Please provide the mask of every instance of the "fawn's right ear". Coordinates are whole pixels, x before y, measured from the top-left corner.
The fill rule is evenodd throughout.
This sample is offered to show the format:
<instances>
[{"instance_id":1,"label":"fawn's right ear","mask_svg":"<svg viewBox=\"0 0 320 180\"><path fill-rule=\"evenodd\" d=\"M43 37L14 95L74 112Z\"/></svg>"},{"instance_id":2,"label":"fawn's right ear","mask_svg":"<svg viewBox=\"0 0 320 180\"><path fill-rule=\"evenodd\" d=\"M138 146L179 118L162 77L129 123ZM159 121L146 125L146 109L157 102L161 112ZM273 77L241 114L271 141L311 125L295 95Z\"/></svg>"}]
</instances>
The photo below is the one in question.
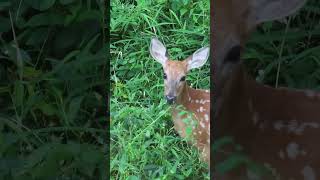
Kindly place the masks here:
<instances>
[{"instance_id":1,"label":"fawn's right ear","mask_svg":"<svg viewBox=\"0 0 320 180\"><path fill-rule=\"evenodd\" d=\"M255 25L263 22L281 19L294 13L300 9L306 2L308 0L251 0L251 5L253 8L253 13L249 15L252 20L253 20Z\"/></svg>"},{"instance_id":2,"label":"fawn's right ear","mask_svg":"<svg viewBox=\"0 0 320 180\"><path fill-rule=\"evenodd\" d=\"M156 38L152 38L151 40L150 49L150 53L153 58L157 61L163 65L165 64L165 63L168 59L168 54L166 49L164 45Z\"/></svg>"}]
</instances>

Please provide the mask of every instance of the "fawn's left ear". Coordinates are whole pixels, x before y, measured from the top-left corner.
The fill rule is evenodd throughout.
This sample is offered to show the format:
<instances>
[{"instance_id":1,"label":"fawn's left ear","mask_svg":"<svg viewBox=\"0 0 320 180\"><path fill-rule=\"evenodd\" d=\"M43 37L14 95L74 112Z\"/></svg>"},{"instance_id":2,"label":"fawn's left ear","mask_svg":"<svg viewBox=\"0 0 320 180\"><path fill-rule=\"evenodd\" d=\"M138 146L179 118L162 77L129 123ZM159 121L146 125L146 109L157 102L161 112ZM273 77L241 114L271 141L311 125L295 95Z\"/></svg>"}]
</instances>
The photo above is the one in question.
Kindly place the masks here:
<instances>
[{"instance_id":1,"label":"fawn's left ear","mask_svg":"<svg viewBox=\"0 0 320 180\"><path fill-rule=\"evenodd\" d=\"M205 64L209 56L209 47L205 47L198 49L190 58L189 57L187 61L188 65L188 70L201 67Z\"/></svg>"}]
</instances>

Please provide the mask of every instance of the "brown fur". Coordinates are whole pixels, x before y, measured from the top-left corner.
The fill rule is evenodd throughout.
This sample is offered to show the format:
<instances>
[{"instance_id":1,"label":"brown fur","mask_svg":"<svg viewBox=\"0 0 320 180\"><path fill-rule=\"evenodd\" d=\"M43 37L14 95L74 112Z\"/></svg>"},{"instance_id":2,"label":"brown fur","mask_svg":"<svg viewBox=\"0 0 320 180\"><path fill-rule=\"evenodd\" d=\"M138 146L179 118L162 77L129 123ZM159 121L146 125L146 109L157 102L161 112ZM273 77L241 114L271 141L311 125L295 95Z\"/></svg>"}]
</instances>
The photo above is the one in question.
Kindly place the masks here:
<instances>
[{"instance_id":1,"label":"brown fur","mask_svg":"<svg viewBox=\"0 0 320 180\"><path fill-rule=\"evenodd\" d=\"M214 137L218 138L226 136L232 136L237 144L239 144L243 147L243 151L253 160L272 168L274 172L272 179L299 179L311 180L319 178L320 166L320 146L317 142L316 137L320 135L320 92L306 91L282 88L272 88L258 83L247 74L241 61L234 63L225 63L224 59L227 53L233 46L237 45L244 46L251 32L257 24L261 23L261 21L254 22L254 15L259 16L260 10L252 8L254 1L258 2L261 0L251 0L243 1L231 0L215 0L212 6L212 24L213 46L212 56L214 60L214 69L215 75L212 77L216 85L215 92L215 100L213 106L215 110L214 117ZM215 173L214 175L216 179L248 179L247 170L243 166L223 175ZM280 0L276 2L284 1L284 6L279 6L278 11L270 12L270 16L274 13L285 11L279 19L296 11L304 2L294 1L300 5L290 8L287 7L295 3L284 0ZM218 153L213 156L217 163L224 159L225 153ZM259 179L270 179L270 177L262 177ZM274 19L278 17L271 17Z\"/></svg>"}]
</instances>

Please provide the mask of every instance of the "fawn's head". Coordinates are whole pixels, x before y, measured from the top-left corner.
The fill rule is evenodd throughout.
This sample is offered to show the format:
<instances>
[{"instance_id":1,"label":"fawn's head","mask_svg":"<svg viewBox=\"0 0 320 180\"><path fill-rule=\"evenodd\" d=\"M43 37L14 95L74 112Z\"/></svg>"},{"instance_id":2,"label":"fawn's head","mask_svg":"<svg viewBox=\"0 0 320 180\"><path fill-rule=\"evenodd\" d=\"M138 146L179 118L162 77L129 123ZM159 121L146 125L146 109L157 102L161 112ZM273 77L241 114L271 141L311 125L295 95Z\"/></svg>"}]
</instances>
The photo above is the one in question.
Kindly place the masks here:
<instances>
[{"instance_id":1,"label":"fawn's head","mask_svg":"<svg viewBox=\"0 0 320 180\"><path fill-rule=\"evenodd\" d=\"M209 55L209 48L205 47L198 50L192 55L186 59L182 61L177 61L169 60L167 49L165 47L157 38L152 38L150 46L150 53L153 58L162 65L164 72L163 79L164 77L165 92L165 96L169 104L173 104L182 92L185 85L185 78L189 70L203 66L207 60Z\"/></svg>"}]
</instances>

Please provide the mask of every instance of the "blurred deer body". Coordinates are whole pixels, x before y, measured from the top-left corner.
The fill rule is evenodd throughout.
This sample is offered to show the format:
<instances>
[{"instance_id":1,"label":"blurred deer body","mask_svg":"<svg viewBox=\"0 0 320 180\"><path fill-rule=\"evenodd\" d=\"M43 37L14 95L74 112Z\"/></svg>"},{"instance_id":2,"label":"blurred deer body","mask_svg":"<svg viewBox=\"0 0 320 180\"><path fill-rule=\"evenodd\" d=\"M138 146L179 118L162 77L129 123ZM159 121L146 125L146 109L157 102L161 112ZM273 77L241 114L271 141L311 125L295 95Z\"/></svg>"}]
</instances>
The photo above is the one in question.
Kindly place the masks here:
<instances>
[{"instance_id":1,"label":"blurred deer body","mask_svg":"<svg viewBox=\"0 0 320 180\"><path fill-rule=\"evenodd\" d=\"M202 159L210 165L210 91L208 90L194 89L188 86L185 80L187 73L190 69L202 67L208 58L209 52L209 48L202 48L198 50L190 57L183 61L173 61L169 59L167 51L164 45L157 39L153 38L151 41L150 49L150 53L155 60L162 64L164 72L164 82L165 88L164 93L168 103L172 105L172 118L174 123L174 127L181 137L188 138L188 129L192 131L190 135L191 141L198 149L201 153Z\"/></svg>"},{"instance_id":2,"label":"blurred deer body","mask_svg":"<svg viewBox=\"0 0 320 180\"><path fill-rule=\"evenodd\" d=\"M296 12L305 2L304 0L248 0L244 1L236 0L216 0L213 4L213 33L214 43L212 55L216 65L214 75L216 87L215 91L214 114L215 123L213 128L215 138L227 136L232 136L237 144L241 145L245 153L253 160L263 165L273 173L262 177L242 167L225 174L215 174L216 179L257 179L314 180L320 178L320 145L315 138L320 135L320 93L308 90L298 90L283 88L274 88L258 83L248 75L241 59L242 50L252 30L260 23L271 20L281 19ZM225 151L214 155L215 160L219 162L230 153Z\"/></svg>"}]
</instances>

